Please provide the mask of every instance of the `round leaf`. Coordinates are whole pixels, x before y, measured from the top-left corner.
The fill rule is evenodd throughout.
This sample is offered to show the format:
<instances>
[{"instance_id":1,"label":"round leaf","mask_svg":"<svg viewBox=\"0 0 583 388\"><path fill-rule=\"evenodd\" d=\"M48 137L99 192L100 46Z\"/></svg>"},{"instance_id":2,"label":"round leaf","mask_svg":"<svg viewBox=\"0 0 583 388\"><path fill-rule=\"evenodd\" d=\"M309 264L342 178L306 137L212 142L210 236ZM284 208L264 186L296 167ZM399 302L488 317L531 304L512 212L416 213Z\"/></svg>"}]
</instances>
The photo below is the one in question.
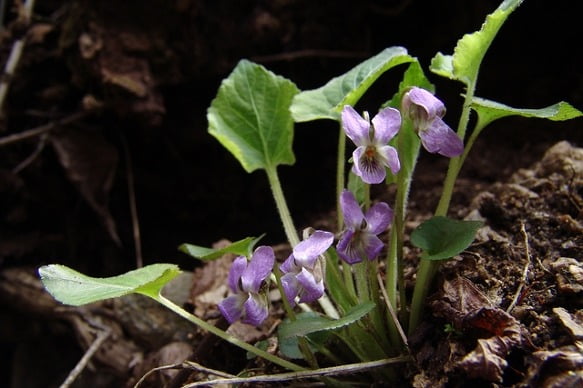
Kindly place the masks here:
<instances>
[{"instance_id":1,"label":"round leaf","mask_svg":"<svg viewBox=\"0 0 583 388\"><path fill-rule=\"evenodd\" d=\"M424 250L421 258L429 260L440 260L450 258L460 253L464 250L473 242L476 232L482 225L482 221L471 221L455 220L441 216L436 216L420 224L413 232L411 236L411 240L412 244Z\"/></svg>"}]
</instances>

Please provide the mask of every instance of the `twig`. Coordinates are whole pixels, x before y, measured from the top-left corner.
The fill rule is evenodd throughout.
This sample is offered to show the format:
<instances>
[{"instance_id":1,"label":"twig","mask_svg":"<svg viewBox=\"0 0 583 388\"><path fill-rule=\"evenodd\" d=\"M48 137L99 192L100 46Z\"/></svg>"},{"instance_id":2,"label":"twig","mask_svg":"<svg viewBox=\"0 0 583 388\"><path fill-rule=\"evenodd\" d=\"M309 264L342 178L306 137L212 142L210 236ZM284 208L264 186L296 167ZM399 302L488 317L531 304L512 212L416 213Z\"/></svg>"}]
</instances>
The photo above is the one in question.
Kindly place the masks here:
<instances>
[{"instance_id":1,"label":"twig","mask_svg":"<svg viewBox=\"0 0 583 388\"><path fill-rule=\"evenodd\" d=\"M92 357L99 348L103 343L111 334L111 330L107 329L103 330L100 330L98 335L91 345L87 350L81 359L67 377L65 381L61 384L60 388L68 388L80 374L86 366Z\"/></svg>"},{"instance_id":2,"label":"twig","mask_svg":"<svg viewBox=\"0 0 583 388\"><path fill-rule=\"evenodd\" d=\"M136 263L136 268L141 268L143 264L141 237L135 194L135 189L132 160L125 135L121 132L121 139L124 150L127 175L128 197L131 215L134 243Z\"/></svg>"},{"instance_id":3,"label":"twig","mask_svg":"<svg viewBox=\"0 0 583 388\"><path fill-rule=\"evenodd\" d=\"M1 112L10 84L11 79L20 61L26 42L26 35L14 42L9 56L5 65L2 79L0 83L0 112ZM28 26L33 11L35 0L27 0L20 9L21 17Z\"/></svg>"},{"instance_id":4,"label":"twig","mask_svg":"<svg viewBox=\"0 0 583 388\"><path fill-rule=\"evenodd\" d=\"M6 145L31 138L42 134L50 131L61 126L64 126L81 119L94 111L81 111L73 114L60 120L57 120L41 126L35 128L11 135L0 138L0 146Z\"/></svg>"},{"instance_id":5,"label":"twig","mask_svg":"<svg viewBox=\"0 0 583 388\"><path fill-rule=\"evenodd\" d=\"M377 274L377 278L384 300L390 314L402 340L408 350L408 343L407 338L395 312L389 300L386 289L385 289L383 281L380 274Z\"/></svg>"},{"instance_id":6,"label":"twig","mask_svg":"<svg viewBox=\"0 0 583 388\"><path fill-rule=\"evenodd\" d=\"M527 281L528 271L531 261L529 243L527 232L526 233L524 222L521 222L520 230L523 235L524 239L525 249L526 263L523 269L522 275L520 281L520 283L517 289L513 299L511 303L505 312L510 313L516 305L524 287Z\"/></svg>"},{"instance_id":7,"label":"twig","mask_svg":"<svg viewBox=\"0 0 583 388\"><path fill-rule=\"evenodd\" d=\"M42 134L37 145L37 146L31 155L30 155L24 160L15 167L12 172L13 174L17 174L33 162L38 156L44 148L46 144L47 137L48 137L46 133Z\"/></svg>"},{"instance_id":8,"label":"twig","mask_svg":"<svg viewBox=\"0 0 583 388\"><path fill-rule=\"evenodd\" d=\"M229 379L230 378L234 378L237 376L216 370L205 367L195 362L191 361L184 361L184 362L166 365L154 368L150 370L146 373L138 380L134 386L134 388L138 388L149 376L156 372L165 370L174 369L192 369L209 374Z\"/></svg>"},{"instance_id":9,"label":"twig","mask_svg":"<svg viewBox=\"0 0 583 388\"><path fill-rule=\"evenodd\" d=\"M370 369L377 368L396 363L407 362L411 360L409 356L402 356L392 358L360 363L348 364L333 367L323 368L307 371L285 373L247 377L222 378L213 380L197 382L183 386L183 388L189 388L207 385L211 385L225 383L229 384L244 383L275 382L287 381L299 379L312 378L322 376L330 376L354 373Z\"/></svg>"}]
</instances>

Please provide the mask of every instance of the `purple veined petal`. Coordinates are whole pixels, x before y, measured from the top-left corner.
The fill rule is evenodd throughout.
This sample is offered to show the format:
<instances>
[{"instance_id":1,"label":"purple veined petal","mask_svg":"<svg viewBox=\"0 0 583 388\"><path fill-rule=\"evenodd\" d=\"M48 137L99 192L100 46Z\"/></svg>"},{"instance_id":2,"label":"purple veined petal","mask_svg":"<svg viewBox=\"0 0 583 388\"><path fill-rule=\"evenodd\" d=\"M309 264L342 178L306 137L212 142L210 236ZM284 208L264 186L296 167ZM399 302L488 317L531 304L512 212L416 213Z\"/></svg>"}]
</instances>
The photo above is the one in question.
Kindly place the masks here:
<instances>
[{"instance_id":1,"label":"purple veined petal","mask_svg":"<svg viewBox=\"0 0 583 388\"><path fill-rule=\"evenodd\" d=\"M377 235L381 233L387 229L391 222L393 217L393 212L389 205L383 202L381 202L372 206L365 214L365 218L367 222L367 231L372 234Z\"/></svg>"},{"instance_id":2,"label":"purple veined petal","mask_svg":"<svg viewBox=\"0 0 583 388\"><path fill-rule=\"evenodd\" d=\"M463 151L464 147L463 142L459 137L443 120L436 118L426 130L418 132L423 145L426 150L431 153L438 153L447 157L452 157L459 156Z\"/></svg>"},{"instance_id":3,"label":"purple veined petal","mask_svg":"<svg viewBox=\"0 0 583 388\"><path fill-rule=\"evenodd\" d=\"M420 120L427 123L432 121L436 118L442 118L445 114L446 110L444 104L430 92L424 89L416 87L414 87L406 93L403 100L403 108L411 114L413 120ZM419 107L423 109L422 111L418 109ZM420 117L422 115L425 117Z\"/></svg>"},{"instance_id":4,"label":"purple veined petal","mask_svg":"<svg viewBox=\"0 0 583 388\"><path fill-rule=\"evenodd\" d=\"M359 146L353 153L353 157L355 169L355 174L360 177L365 183L374 184L382 183L386 177L386 172L383 160L377 153L376 147L374 145L369 151L369 147ZM368 152L372 152L371 156L366 155Z\"/></svg>"},{"instance_id":5,"label":"purple veined petal","mask_svg":"<svg viewBox=\"0 0 583 388\"><path fill-rule=\"evenodd\" d=\"M375 132L374 137L376 141L379 145L385 145L396 135L400 128L401 124L401 117L400 112L396 109L390 107L379 111L372 120Z\"/></svg>"},{"instance_id":6,"label":"purple veined petal","mask_svg":"<svg viewBox=\"0 0 583 388\"><path fill-rule=\"evenodd\" d=\"M357 239L355 231L351 230L346 230L340 239L337 245L337 251L340 257L349 264L354 264L362 261L363 259L362 255L358 246L358 241L354 241Z\"/></svg>"},{"instance_id":7,"label":"purple veined petal","mask_svg":"<svg viewBox=\"0 0 583 388\"><path fill-rule=\"evenodd\" d=\"M364 218L364 215L360 207L353 194L348 190L343 190L340 199L340 203L344 218L345 224L349 229L356 229L360 227Z\"/></svg>"},{"instance_id":8,"label":"purple veined petal","mask_svg":"<svg viewBox=\"0 0 583 388\"><path fill-rule=\"evenodd\" d=\"M347 105L343 108L341 115L343 128L347 136L358 146L362 145L369 140L370 127L370 123L366 120L351 107L351 106Z\"/></svg>"},{"instance_id":9,"label":"purple veined petal","mask_svg":"<svg viewBox=\"0 0 583 388\"><path fill-rule=\"evenodd\" d=\"M297 278L296 279L297 274L293 273L288 273L281 277L281 281L282 287L284 291L285 296L291 307L295 306L295 299L299 292L299 284Z\"/></svg>"},{"instance_id":10,"label":"purple veined petal","mask_svg":"<svg viewBox=\"0 0 583 388\"><path fill-rule=\"evenodd\" d=\"M304 267L301 272L297 276L297 280L301 286L300 297L300 303L309 303L314 301L320 298L324 293L324 287L323 280L317 281L314 275Z\"/></svg>"},{"instance_id":11,"label":"purple veined petal","mask_svg":"<svg viewBox=\"0 0 583 388\"><path fill-rule=\"evenodd\" d=\"M378 155L382 160L384 165L388 166L393 174L399 173L400 167L400 162L397 151L394 147L388 145L377 148Z\"/></svg>"},{"instance_id":12,"label":"purple veined petal","mask_svg":"<svg viewBox=\"0 0 583 388\"><path fill-rule=\"evenodd\" d=\"M308 239L304 240L294 247L293 254L299 264L305 267L312 269L316 260L322 254L332 245L335 236L331 233L326 231L316 230Z\"/></svg>"},{"instance_id":13,"label":"purple veined petal","mask_svg":"<svg viewBox=\"0 0 583 388\"><path fill-rule=\"evenodd\" d=\"M284 263L280 265L280 269L284 274L291 273L298 273L300 269L298 269L300 268L296 265L294 256L292 252L288 257L284 262Z\"/></svg>"},{"instance_id":14,"label":"purple veined petal","mask_svg":"<svg viewBox=\"0 0 583 388\"><path fill-rule=\"evenodd\" d=\"M275 256L272 248L268 246L260 246L255 250L249 263L241 276L242 289L247 292L258 292L262 282L268 277L272 270L275 260Z\"/></svg>"},{"instance_id":15,"label":"purple veined petal","mask_svg":"<svg viewBox=\"0 0 583 388\"><path fill-rule=\"evenodd\" d=\"M252 324L250 325L259 326L268 316L268 310L267 301L265 297L259 294L254 293L250 293L248 298L245 302L243 306L245 311L245 315L242 320L243 323Z\"/></svg>"},{"instance_id":16,"label":"purple veined petal","mask_svg":"<svg viewBox=\"0 0 583 388\"><path fill-rule=\"evenodd\" d=\"M240 294L232 295L226 298L219 303L218 307L222 314L229 323L232 323L238 320L242 316L243 310L243 304L245 303L246 295Z\"/></svg>"},{"instance_id":17,"label":"purple veined petal","mask_svg":"<svg viewBox=\"0 0 583 388\"><path fill-rule=\"evenodd\" d=\"M237 293L241 291L240 285L240 281L241 277L247 266L247 259L243 256L238 256L233 262L229 272L228 279L228 285L232 292Z\"/></svg>"},{"instance_id":18,"label":"purple veined petal","mask_svg":"<svg viewBox=\"0 0 583 388\"><path fill-rule=\"evenodd\" d=\"M368 233L361 235L362 240L361 243L364 249L366 255L369 260L374 260L380 253L384 247L384 243L375 235Z\"/></svg>"}]
</instances>

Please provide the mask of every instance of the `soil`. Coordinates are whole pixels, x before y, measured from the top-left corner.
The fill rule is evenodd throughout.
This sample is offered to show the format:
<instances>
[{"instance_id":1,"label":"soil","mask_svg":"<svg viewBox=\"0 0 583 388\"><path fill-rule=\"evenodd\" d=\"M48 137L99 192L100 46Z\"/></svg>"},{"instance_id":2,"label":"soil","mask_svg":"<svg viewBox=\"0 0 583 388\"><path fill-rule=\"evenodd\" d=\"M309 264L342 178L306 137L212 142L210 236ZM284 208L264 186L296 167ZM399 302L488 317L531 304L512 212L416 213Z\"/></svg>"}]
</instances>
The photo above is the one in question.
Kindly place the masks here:
<instances>
[{"instance_id":1,"label":"soil","mask_svg":"<svg viewBox=\"0 0 583 388\"><path fill-rule=\"evenodd\" d=\"M34 269L43 264L61 263L93 276L110 276L153 262L177 262L186 272L172 288L173 298L217 325L223 325L214 306L224 289L225 266L219 262L203 267L176 249L184 241L209 247L224 238L234 240L269 232L262 242L279 247L278 258L283 260L288 250L263 173L246 174L206 131L205 113L222 80L241 58L249 58L296 82L302 90L317 87L388 46L403 45L426 66L436 51L449 52L462 34L476 30L499 2L435 1L258 1L55 1L37 2L31 21L18 17L19 2L6 2L0 42L2 65L7 61L16 40L26 37L27 43L10 82L0 124L0 353L0 385L14 388L59 386L100 334L104 341L72 386L111 387L131 386L148 370L189 358L211 368L236 374L243 368L277 371L259 361L247 360L243 351L201 333L180 318L140 298L128 297L81 309L59 307L41 288ZM504 386L583 387L582 326L583 261L583 160L581 119L558 123L541 120L507 119L494 123L477 142L459 178L449 216L485 221L473 246L441 267L422 326L409 341L415 361L403 369L402 386ZM542 107L563 100L583 109L582 59L578 47L582 27L571 1L555 0L552 7L528 0L513 14L485 58L477 94L517 107ZM297 227L324 227L333 223L336 125L328 121L297 125L294 147L297 165L279 169ZM431 215L437 203L447 160L423 153L412 185L408 225L411 229ZM397 83L401 74L383 76L360 103L364 110L380 105ZM433 76L440 97L449 102L446 122L459 114L460 86ZM142 386L172 386L198 377L187 372L165 371L153 374ZM413 285L418 251L407 245L408 287ZM269 336L270 332L244 329L239 333L251 342ZM391 192L374 192L377 198L391 198Z\"/></svg>"}]
</instances>

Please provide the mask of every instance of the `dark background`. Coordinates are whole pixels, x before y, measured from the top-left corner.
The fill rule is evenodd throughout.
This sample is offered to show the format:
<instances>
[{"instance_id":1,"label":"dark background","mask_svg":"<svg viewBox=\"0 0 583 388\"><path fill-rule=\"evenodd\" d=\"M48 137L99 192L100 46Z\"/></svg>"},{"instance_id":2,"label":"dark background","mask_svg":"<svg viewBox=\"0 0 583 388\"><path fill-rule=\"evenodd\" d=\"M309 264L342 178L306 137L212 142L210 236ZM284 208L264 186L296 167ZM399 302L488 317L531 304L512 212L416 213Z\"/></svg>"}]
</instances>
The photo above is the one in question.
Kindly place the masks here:
<instances>
[{"instance_id":1,"label":"dark background","mask_svg":"<svg viewBox=\"0 0 583 388\"><path fill-rule=\"evenodd\" d=\"M266 233L265 244L278 244L285 240L264 172L246 174L235 159L207 133L206 111L220 84L241 58L250 59L295 82L301 90L316 88L387 47L400 45L418 58L426 70L437 50L450 55L459 37L479 29L486 15L498 7L499 1L391 1L226 0L38 1L30 26L17 21L12 2L7 3L0 52L4 64L14 41L35 26L47 25L49 29L37 42L28 44L12 81L2 114L0 138L80 113L89 96L104 108L48 135L43 144L38 137L0 147L0 268L62 263L94 276L110 276L134 268L136 263L127 179L133 177L144 263L173 262L188 270L197 264L176 249L183 242L207 246L222 238L234 240ZM476 95L518 107L540 108L564 100L583 110L583 76L581 7L568 0L527 0L512 14L484 58ZM296 126L294 149L298 163L278 169L298 229L314 224L334 208L335 156L338 132L336 123L320 121ZM581 146L581 119L558 123L541 120L504 119L485 131L462 175L493 182L534 161L554 142L565 139ZM373 111L392 95L404 69L399 67L380 79L357 107ZM445 120L455 128L461 101L462 85L428 73L449 110ZM423 154L419 168L434 175L443 173L444 161ZM112 72L140 83L146 93L138 96L128 85L110 81ZM66 167L57 145L65 143L74 145L72 164ZM84 57L79 43L89 37L97 51ZM26 167L16 173L13 169L37 150L41 150ZM5 334L0 337L13 350ZM103 183L112 178L110 189Z\"/></svg>"}]
</instances>

